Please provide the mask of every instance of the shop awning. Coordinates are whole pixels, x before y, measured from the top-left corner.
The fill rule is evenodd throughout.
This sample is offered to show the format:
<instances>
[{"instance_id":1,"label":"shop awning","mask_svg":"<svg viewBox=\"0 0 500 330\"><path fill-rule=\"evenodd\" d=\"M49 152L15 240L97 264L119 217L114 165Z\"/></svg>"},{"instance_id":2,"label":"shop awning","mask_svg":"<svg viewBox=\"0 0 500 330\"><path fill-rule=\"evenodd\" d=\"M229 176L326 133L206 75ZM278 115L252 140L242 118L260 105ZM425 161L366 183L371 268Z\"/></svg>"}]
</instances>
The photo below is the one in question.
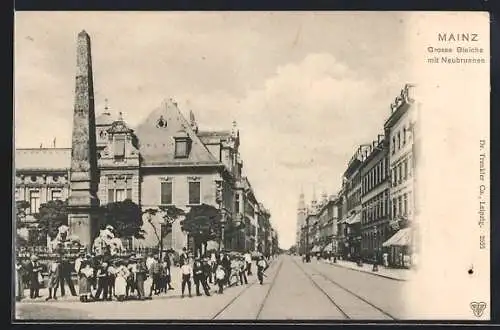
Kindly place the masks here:
<instances>
[{"instance_id":1,"label":"shop awning","mask_svg":"<svg viewBox=\"0 0 500 330\"><path fill-rule=\"evenodd\" d=\"M319 246L314 246L312 250L310 251L314 253L315 252L319 252L320 250Z\"/></svg>"},{"instance_id":2,"label":"shop awning","mask_svg":"<svg viewBox=\"0 0 500 330\"><path fill-rule=\"evenodd\" d=\"M346 223L350 225L361 222L361 213L359 212L350 216L346 221Z\"/></svg>"},{"instance_id":3,"label":"shop awning","mask_svg":"<svg viewBox=\"0 0 500 330\"><path fill-rule=\"evenodd\" d=\"M403 228L405 229L401 229L397 232L385 242L381 245L384 247L393 246L406 246L410 245L411 241L411 228Z\"/></svg>"}]
</instances>

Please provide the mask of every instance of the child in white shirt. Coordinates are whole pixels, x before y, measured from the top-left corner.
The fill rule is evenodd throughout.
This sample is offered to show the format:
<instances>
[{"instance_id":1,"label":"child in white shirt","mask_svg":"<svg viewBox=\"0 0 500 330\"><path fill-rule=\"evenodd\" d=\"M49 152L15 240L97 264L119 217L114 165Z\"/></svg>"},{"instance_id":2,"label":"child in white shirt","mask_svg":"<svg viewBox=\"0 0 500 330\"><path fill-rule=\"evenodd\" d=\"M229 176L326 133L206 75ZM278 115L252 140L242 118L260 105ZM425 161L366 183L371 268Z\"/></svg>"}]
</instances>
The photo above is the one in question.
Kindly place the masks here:
<instances>
[{"instance_id":1,"label":"child in white shirt","mask_svg":"<svg viewBox=\"0 0 500 330\"><path fill-rule=\"evenodd\" d=\"M185 259L183 265L181 266L182 282L181 286L182 298L184 298L184 295L186 284L188 288L189 297L191 297L191 280L192 268L190 264L188 259Z\"/></svg>"},{"instance_id":2,"label":"child in white shirt","mask_svg":"<svg viewBox=\"0 0 500 330\"><path fill-rule=\"evenodd\" d=\"M222 265L218 265L216 269L215 275L216 281L219 287L218 293L221 294L223 293L223 288L225 277L225 273L224 269Z\"/></svg>"}]
</instances>

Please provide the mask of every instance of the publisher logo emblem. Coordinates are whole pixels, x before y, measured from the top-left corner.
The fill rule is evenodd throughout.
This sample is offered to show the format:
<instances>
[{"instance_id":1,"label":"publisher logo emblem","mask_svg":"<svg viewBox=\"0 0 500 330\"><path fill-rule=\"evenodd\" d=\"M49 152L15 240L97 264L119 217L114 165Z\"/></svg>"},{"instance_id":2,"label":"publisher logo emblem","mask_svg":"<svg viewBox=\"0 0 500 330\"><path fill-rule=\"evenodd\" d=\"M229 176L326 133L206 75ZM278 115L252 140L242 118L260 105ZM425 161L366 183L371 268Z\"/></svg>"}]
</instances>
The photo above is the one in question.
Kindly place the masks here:
<instances>
[{"instance_id":1,"label":"publisher logo emblem","mask_svg":"<svg viewBox=\"0 0 500 330\"><path fill-rule=\"evenodd\" d=\"M476 317L481 317L483 313L486 308L487 304L484 302L472 302L471 301L470 306L473 312Z\"/></svg>"}]
</instances>

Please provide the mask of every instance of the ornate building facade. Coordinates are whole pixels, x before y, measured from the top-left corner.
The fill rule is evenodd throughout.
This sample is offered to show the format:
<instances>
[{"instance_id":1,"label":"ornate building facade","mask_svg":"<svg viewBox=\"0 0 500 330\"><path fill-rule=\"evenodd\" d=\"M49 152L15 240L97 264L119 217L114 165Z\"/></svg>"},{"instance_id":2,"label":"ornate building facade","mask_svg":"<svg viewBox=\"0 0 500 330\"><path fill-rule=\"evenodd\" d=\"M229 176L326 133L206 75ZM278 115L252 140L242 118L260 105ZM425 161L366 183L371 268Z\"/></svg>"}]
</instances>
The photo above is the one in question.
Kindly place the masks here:
<instances>
[{"instance_id":1,"label":"ornate building facade","mask_svg":"<svg viewBox=\"0 0 500 330\"><path fill-rule=\"evenodd\" d=\"M415 179L414 175L415 169L414 153L415 143L415 139L414 135L417 111L414 95L415 86L411 84L406 84L399 95L391 106L391 115L384 124L385 134L389 139L390 181L390 201L391 209L390 214L391 216L390 227L395 234L383 245L390 249L389 258L389 262L397 266L407 266L403 258L412 254L411 248L413 234L411 230L413 223L415 212L415 195L414 191Z\"/></svg>"},{"instance_id":2,"label":"ornate building facade","mask_svg":"<svg viewBox=\"0 0 500 330\"><path fill-rule=\"evenodd\" d=\"M329 231L328 220L330 216L325 214L324 205L318 208L314 200L309 208L299 205L297 212L297 240L299 254L324 251L328 245L321 248L321 243L327 242L333 239L337 244L336 254L344 259L372 261L383 262L383 256L387 254L389 266L402 267L410 267L414 261L410 260L413 252L418 253L417 235L419 223L415 223L415 185L415 154L418 149L418 125L417 120L419 105L415 96L415 86L407 83L391 106L391 112L383 127L384 133L377 136L377 140L369 144L360 145L348 163L342 177L342 186L333 199L328 200L326 213L333 212L336 225L336 232ZM331 202L333 206L332 211L327 210Z\"/></svg>"},{"instance_id":3,"label":"ornate building facade","mask_svg":"<svg viewBox=\"0 0 500 330\"><path fill-rule=\"evenodd\" d=\"M217 208L221 214L227 231L218 245L227 249L242 250L250 248L254 250L267 248L267 241L277 236L269 221L270 213L256 198L247 178L242 175L243 164L239 154L240 137L235 121L231 129L223 131L200 131L193 112L186 120L173 99L165 100L145 118L134 130L124 120L121 112L116 116L112 115L107 106L101 114L95 117L94 112L92 70L90 48L90 37L83 31L78 34L77 51L77 68L72 148L55 148L55 141L53 148L15 149L15 201L26 201L30 204L25 221L32 222L41 205L51 200L81 200L84 192L96 194L94 200L102 206L110 203L131 200L145 210L162 206L173 206L188 211L192 206L206 204ZM155 233L162 232L163 219L161 214L149 215L145 212L143 221L144 239L126 238L127 247L157 247L160 241ZM164 239L164 247L179 250L190 243L188 235L181 229L180 220L172 224L172 230ZM88 174L76 178L76 174L88 170L88 166L79 172L75 168L79 160L76 155L96 161L89 184ZM251 218L247 227L241 225L247 215ZM77 144L84 136L88 144ZM91 242L93 238L85 236L85 242ZM261 239L257 234L261 222ZM85 120L85 126L77 121ZM264 220L259 221L259 213Z\"/></svg>"},{"instance_id":4,"label":"ornate building facade","mask_svg":"<svg viewBox=\"0 0 500 330\"><path fill-rule=\"evenodd\" d=\"M186 120L173 100L166 100L156 109L135 129L131 129L120 114L114 118L107 109L96 118L96 133L99 176L98 195L101 205L130 199L144 209L173 205L188 211L190 206L204 204L211 205L221 210L227 223L231 223L249 219L247 226L226 237L224 247L241 250L256 250L258 219L259 215L267 220L262 220L261 247L268 246L264 243L273 229L269 222L270 212L257 202L247 178L242 176L242 163L238 150L240 141L236 123L229 131L199 131L194 115L190 113L190 121ZM36 213L41 204L54 199L66 200L69 194L69 171L71 159L71 149L63 148L16 149L16 199L30 202L29 217ZM161 216L144 220L145 239L134 239L127 244L132 247L152 247L159 244L153 230L160 227ZM188 244L188 238L176 221L172 227L172 233L165 237L165 246L179 249ZM222 198L216 198L219 190Z\"/></svg>"},{"instance_id":5,"label":"ornate building facade","mask_svg":"<svg viewBox=\"0 0 500 330\"><path fill-rule=\"evenodd\" d=\"M387 139L382 135L378 135L377 140L372 142L369 153L363 164L361 169L362 181L362 194L361 198L362 206L362 212L361 227L362 235L361 250L362 256L366 259L375 259L379 260L382 250L382 245L392 233L388 225L390 217L389 200L389 167L388 144Z\"/></svg>"}]
</instances>

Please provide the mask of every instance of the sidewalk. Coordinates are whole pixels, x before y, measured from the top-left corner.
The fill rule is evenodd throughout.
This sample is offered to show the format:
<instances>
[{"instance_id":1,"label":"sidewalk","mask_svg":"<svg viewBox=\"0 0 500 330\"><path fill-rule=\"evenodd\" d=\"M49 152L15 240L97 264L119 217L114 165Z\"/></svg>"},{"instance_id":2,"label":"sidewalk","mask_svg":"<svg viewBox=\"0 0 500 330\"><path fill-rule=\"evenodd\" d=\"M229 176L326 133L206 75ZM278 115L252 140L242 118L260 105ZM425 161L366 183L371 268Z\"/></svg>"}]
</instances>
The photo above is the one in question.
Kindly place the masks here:
<instances>
[{"instance_id":1,"label":"sidewalk","mask_svg":"<svg viewBox=\"0 0 500 330\"><path fill-rule=\"evenodd\" d=\"M333 266L347 268L358 271L368 273L373 275L401 281L405 281L410 280L414 272L410 269L387 268L383 266L379 265L378 268L378 272L375 272L372 270L373 266L372 264L364 263L362 267L358 266L355 262L342 260L337 260L336 264L335 262L322 259L321 262L329 264Z\"/></svg>"}]
</instances>

